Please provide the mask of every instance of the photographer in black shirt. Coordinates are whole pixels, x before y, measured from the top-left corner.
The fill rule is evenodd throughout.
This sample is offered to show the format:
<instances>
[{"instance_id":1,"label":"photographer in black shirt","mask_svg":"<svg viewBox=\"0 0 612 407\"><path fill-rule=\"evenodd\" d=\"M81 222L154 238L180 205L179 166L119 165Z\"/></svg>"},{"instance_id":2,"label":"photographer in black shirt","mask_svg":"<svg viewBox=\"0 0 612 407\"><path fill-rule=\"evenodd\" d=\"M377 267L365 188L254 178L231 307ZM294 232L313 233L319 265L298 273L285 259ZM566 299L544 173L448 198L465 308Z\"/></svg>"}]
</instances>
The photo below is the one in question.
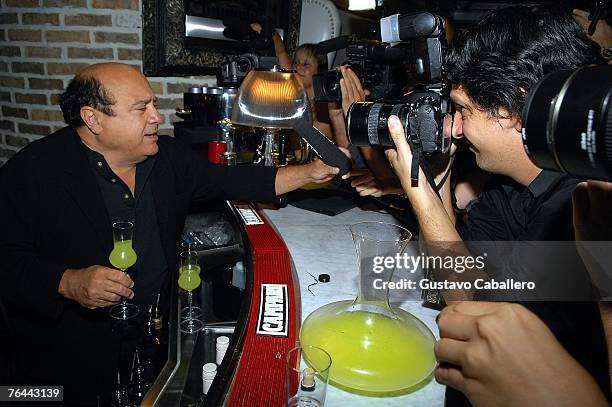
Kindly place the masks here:
<instances>
[{"instance_id":1,"label":"photographer in black shirt","mask_svg":"<svg viewBox=\"0 0 612 407\"><path fill-rule=\"evenodd\" d=\"M521 135L521 116L526 97L531 87L547 73L563 69L572 69L600 61L598 46L586 37L579 26L568 13L535 10L527 7L510 7L493 12L472 28L456 35L445 61L447 77L453 85L451 97L457 109L454 119L454 136L466 140L480 168L494 174L492 180L469 210L465 219L457 220L450 202L450 187L447 182L441 189L442 201L427 182L414 185L411 180L412 153L398 119L390 116L389 126L396 148L387 150L386 154L410 201L419 222L421 239L432 242L491 241L522 241L573 240L571 194L577 181L565 175L542 170L533 164L524 150ZM605 395L609 398L609 384L606 346L599 311L595 303L532 302L523 304L545 323L568 353L591 374ZM447 405L469 404L461 394L448 388ZM419 180L425 180L424 174L419 174Z\"/></svg>"}]
</instances>

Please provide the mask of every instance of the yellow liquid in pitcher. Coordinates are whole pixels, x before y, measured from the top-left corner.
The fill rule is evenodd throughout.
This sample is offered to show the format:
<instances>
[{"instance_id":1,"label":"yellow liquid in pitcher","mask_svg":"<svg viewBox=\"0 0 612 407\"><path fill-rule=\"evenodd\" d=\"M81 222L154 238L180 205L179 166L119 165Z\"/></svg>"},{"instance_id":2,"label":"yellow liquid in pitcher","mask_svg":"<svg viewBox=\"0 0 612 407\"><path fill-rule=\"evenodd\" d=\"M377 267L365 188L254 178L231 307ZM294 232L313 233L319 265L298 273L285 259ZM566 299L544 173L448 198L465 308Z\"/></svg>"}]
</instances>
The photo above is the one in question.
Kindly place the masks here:
<instances>
[{"instance_id":1,"label":"yellow liquid in pitcher","mask_svg":"<svg viewBox=\"0 0 612 407\"><path fill-rule=\"evenodd\" d=\"M179 271L180 277L179 275L178 283L179 287L187 291L192 291L200 285L201 281L199 276L200 270L200 266L194 265L192 266L185 266L180 268Z\"/></svg>"},{"instance_id":2,"label":"yellow liquid in pitcher","mask_svg":"<svg viewBox=\"0 0 612 407\"><path fill-rule=\"evenodd\" d=\"M430 331L419 321L410 314L402 310L396 311L402 319L393 319L385 315L363 311L345 311L351 302L344 301L326 306L328 312L317 312L312 321L305 320L300 336L303 345L314 345L322 348L330 354L332 361L332 367L330 373L330 381L342 387L367 393L393 393L406 391L429 378L436 364L433 348L434 338Z\"/></svg>"}]
</instances>

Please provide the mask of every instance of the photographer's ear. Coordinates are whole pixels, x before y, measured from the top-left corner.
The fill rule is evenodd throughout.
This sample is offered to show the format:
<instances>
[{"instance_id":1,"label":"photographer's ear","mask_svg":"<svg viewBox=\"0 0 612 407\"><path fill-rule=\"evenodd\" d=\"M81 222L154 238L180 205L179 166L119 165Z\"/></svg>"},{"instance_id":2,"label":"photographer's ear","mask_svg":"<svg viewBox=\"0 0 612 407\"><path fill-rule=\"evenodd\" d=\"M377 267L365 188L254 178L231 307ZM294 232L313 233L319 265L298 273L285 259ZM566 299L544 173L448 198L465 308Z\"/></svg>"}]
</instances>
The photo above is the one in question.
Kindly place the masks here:
<instances>
[{"instance_id":1,"label":"photographer's ear","mask_svg":"<svg viewBox=\"0 0 612 407\"><path fill-rule=\"evenodd\" d=\"M516 119L514 122L514 130L518 131L520 134L523 130L523 121L520 119Z\"/></svg>"},{"instance_id":2,"label":"photographer's ear","mask_svg":"<svg viewBox=\"0 0 612 407\"><path fill-rule=\"evenodd\" d=\"M80 110L80 116L85 126L94 134L98 134L101 132L102 128L98 115L101 113L89 106L83 106Z\"/></svg>"},{"instance_id":3,"label":"photographer's ear","mask_svg":"<svg viewBox=\"0 0 612 407\"><path fill-rule=\"evenodd\" d=\"M514 117L512 118L513 122L513 126L516 131L520 133L522 133L522 120L519 118L514 118Z\"/></svg>"},{"instance_id":4,"label":"photographer's ear","mask_svg":"<svg viewBox=\"0 0 612 407\"><path fill-rule=\"evenodd\" d=\"M506 109L502 107L498 111L500 118L498 121L503 128L508 129L512 128L521 134L522 130L522 122L521 118L513 115Z\"/></svg>"}]
</instances>

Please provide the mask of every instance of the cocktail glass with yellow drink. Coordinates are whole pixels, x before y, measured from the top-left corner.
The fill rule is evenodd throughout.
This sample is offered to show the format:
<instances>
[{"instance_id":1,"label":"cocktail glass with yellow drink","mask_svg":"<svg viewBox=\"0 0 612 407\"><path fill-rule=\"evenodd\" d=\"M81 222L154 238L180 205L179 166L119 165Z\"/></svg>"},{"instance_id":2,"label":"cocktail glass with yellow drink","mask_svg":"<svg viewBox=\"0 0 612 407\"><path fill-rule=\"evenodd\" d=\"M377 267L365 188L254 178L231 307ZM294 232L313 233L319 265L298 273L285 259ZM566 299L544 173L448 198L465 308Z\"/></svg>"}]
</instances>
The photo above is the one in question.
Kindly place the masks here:
<instances>
[{"instance_id":1,"label":"cocktail glass with yellow drink","mask_svg":"<svg viewBox=\"0 0 612 407\"><path fill-rule=\"evenodd\" d=\"M134 226L132 222L116 222L112 224L113 232L114 247L109 256L109 260L112 265L123 272L136 263L137 257L132 245L133 230ZM127 299L123 297L121 303L113 306L110 310L110 316L116 319L125 320L133 318L139 314L139 307L134 304L127 303Z\"/></svg>"},{"instance_id":2,"label":"cocktail glass with yellow drink","mask_svg":"<svg viewBox=\"0 0 612 407\"><path fill-rule=\"evenodd\" d=\"M179 287L187 292L188 304L188 311L181 321L181 331L187 333L193 333L198 331L203 327L203 322L197 318L193 311L193 291L200 286L201 280L199 275L200 271L200 266L198 261L198 257L196 251L188 250L181 253L180 254L179 276L178 283Z\"/></svg>"}]
</instances>

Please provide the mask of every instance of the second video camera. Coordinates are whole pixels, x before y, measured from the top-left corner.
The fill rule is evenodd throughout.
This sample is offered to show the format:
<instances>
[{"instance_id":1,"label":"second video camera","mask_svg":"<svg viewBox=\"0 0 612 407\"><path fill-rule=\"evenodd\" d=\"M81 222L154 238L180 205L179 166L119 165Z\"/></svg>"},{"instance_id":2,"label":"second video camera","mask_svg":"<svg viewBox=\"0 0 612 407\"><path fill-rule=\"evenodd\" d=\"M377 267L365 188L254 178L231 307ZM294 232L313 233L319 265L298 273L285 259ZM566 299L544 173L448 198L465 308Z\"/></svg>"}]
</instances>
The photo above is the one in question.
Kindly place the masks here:
<instances>
[{"instance_id":1,"label":"second video camera","mask_svg":"<svg viewBox=\"0 0 612 407\"><path fill-rule=\"evenodd\" d=\"M405 49L391 47L388 43L371 40L358 40L355 36L344 37L344 44L339 48L346 48L347 63L360 79L364 89L369 89L371 97L375 99L398 100L401 96L402 90L406 84L406 70L404 66ZM341 102L340 80L342 75L335 69L313 75L313 87L316 102ZM320 44L320 50L326 51L326 44ZM341 39L335 43L343 43Z\"/></svg>"},{"instance_id":2,"label":"second video camera","mask_svg":"<svg viewBox=\"0 0 612 407\"><path fill-rule=\"evenodd\" d=\"M222 65L220 71L217 75L217 82L219 86L228 87L238 87L249 72L253 69L257 68L270 69L279 64L278 58L274 57L261 56L254 54L243 54L230 61Z\"/></svg>"}]
</instances>

